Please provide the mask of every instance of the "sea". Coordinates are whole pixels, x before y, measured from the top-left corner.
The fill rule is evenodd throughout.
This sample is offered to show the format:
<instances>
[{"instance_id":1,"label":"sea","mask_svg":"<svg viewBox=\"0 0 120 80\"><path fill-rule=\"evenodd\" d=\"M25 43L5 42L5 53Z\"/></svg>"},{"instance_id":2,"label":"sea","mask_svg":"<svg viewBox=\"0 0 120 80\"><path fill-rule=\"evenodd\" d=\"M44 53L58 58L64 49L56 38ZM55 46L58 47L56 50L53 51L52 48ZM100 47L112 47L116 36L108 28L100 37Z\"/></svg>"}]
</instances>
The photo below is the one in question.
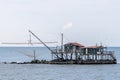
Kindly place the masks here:
<instances>
[{"instance_id":1,"label":"sea","mask_svg":"<svg viewBox=\"0 0 120 80\"><path fill-rule=\"evenodd\" d=\"M42 60L51 60L51 54L49 50L47 48L43 47L0 47L0 80L120 80L120 47L108 47L107 49L111 51L114 51L114 53L117 59L118 64L108 64L86 65L77 65L73 64L65 65L47 64L3 64L3 62L25 62L33 60L34 51L35 51L36 57L37 59Z\"/></svg>"}]
</instances>

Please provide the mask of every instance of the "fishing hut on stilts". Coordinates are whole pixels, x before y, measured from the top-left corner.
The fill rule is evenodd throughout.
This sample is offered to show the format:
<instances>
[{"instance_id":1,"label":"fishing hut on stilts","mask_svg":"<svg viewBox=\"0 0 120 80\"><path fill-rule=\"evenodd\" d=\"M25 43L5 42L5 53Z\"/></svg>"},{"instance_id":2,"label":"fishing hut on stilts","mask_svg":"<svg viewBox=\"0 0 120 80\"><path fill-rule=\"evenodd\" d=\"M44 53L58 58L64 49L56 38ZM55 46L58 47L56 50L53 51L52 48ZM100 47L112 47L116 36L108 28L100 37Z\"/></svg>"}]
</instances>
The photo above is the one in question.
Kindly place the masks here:
<instances>
[{"instance_id":1,"label":"fishing hut on stilts","mask_svg":"<svg viewBox=\"0 0 120 80\"><path fill-rule=\"evenodd\" d=\"M117 62L117 61L114 55L114 51L107 51L107 47L101 46L103 45L97 46L98 45L94 46L90 46L86 47L83 45L79 43L75 42L70 42L66 44L63 45L63 35L62 33L61 44L61 48L59 49L56 48L52 53L52 59L51 64L116 64Z\"/></svg>"},{"instance_id":2,"label":"fishing hut on stilts","mask_svg":"<svg viewBox=\"0 0 120 80\"><path fill-rule=\"evenodd\" d=\"M46 45L46 42L44 42L31 31L29 29L29 31L33 37L34 36L39 42L40 43L34 43L37 44L41 44L41 43L50 51L52 56L52 60L50 61L46 61L43 63L48 64L116 64L117 62L117 60L115 56L114 55L114 51L108 51L106 46L105 48L103 45L97 46L99 45L91 46L85 46L79 43L75 42L71 42L64 44L63 41L63 32L61 35L61 45L60 47L56 47L56 49L52 49ZM36 61L35 54L35 50L34 53L34 58L33 63L37 63ZM13 43L16 44L27 44L25 43ZM12 44L10 43L3 43L6 44ZM31 38L29 42L31 43ZM50 43L52 42L47 42ZM54 43L53 41L52 43Z\"/></svg>"}]
</instances>

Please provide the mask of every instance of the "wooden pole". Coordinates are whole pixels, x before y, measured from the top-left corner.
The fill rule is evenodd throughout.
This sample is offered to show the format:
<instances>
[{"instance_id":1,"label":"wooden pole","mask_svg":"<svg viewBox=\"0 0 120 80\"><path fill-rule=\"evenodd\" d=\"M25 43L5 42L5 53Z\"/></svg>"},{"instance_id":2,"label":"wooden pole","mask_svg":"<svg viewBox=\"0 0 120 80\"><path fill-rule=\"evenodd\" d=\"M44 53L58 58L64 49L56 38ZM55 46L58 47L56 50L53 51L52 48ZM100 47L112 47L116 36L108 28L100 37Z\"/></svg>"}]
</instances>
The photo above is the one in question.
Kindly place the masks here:
<instances>
[{"instance_id":1,"label":"wooden pole","mask_svg":"<svg viewBox=\"0 0 120 80\"><path fill-rule=\"evenodd\" d=\"M61 35L61 57L63 60L63 32Z\"/></svg>"},{"instance_id":2,"label":"wooden pole","mask_svg":"<svg viewBox=\"0 0 120 80\"><path fill-rule=\"evenodd\" d=\"M34 62L36 60L36 56L35 51L34 49Z\"/></svg>"},{"instance_id":3,"label":"wooden pole","mask_svg":"<svg viewBox=\"0 0 120 80\"><path fill-rule=\"evenodd\" d=\"M30 33L37 39L47 48L53 53L55 52L49 47L39 38L31 31L29 30ZM59 56L55 54L58 58L59 58Z\"/></svg>"}]
</instances>

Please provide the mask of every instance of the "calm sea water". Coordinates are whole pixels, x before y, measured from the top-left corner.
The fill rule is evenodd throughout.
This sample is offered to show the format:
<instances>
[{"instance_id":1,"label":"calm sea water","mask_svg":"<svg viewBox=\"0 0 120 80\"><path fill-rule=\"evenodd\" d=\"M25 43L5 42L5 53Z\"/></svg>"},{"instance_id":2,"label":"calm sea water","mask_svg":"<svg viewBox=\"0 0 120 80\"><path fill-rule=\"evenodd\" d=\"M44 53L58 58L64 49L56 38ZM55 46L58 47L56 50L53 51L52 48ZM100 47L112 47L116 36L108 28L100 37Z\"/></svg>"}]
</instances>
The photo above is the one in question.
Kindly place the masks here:
<instances>
[{"instance_id":1,"label":"calm sea water","mask_svg":"<svg viewBox=\"0 0 120 80\"><path fill-rule=\"evenodd\" d=\"M1 64L0 67L0 80L120 80L120 64L114 65L116 64L112 65L53 65L45 64L47 65L43 64Z\"/></svg>"},{"instance_id":2,"label":"calm sea water","mask_svg":"<svg viewBox=\"0 0 120 80\"><path fill-rule=\"evenodd\" d=\"M0 80L120 80L120 63L116 64L112 64L100 65L59 65L41 64L0 64ZM29 61L33 59L33 58L29 56L33 55L33 50L35 50L37 55L37 58L40 59L46 59L50 60L51 58L50 52L45 48L33 47L35 48L21 47L1 47L0 50L0 60L1 62L8 61L8 62L13 61ZM115 51L115 54L117 58L118 62L120 62L120 48L118 47L110 47L109 50Z\"/></svg>"},{"instance_id":3,"label":"calm sea water","mask_svg":"<svg viewBox=\"0 0 120 80\"><path fill-rule=\"evenodd\" d=\"M36 57L37 59L42 60L46 60L44 59L49 60L51 60L51 53L47 48L43 47L0 47L0 62L9 62L13 61L20 62L29 61L33 60L34 51L35 49Z\"/></svg>"}]
</instances>

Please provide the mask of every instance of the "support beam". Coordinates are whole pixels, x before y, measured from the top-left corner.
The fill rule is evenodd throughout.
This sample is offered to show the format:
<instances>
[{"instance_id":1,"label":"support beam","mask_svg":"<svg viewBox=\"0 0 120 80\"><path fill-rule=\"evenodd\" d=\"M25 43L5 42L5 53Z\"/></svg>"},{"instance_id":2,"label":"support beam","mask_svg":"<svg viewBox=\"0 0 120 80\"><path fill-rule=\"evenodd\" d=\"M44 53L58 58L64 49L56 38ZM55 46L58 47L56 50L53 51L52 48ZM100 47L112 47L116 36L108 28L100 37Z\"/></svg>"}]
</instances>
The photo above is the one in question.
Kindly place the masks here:
<instances>
[{"instance_id":1,"label":"support beam","mask_svg":"<svg viewBox=\"0 0 120 80\"><path fill-rule=\"evenodd\" d=\"M39 38L31 31L29 30L30 33L37 39L47 48L53 53L55 52L51 49L49 48L51 47L49 47ZM59 56L55 54L58 58Z\"/></svg>"}]
</instances>

